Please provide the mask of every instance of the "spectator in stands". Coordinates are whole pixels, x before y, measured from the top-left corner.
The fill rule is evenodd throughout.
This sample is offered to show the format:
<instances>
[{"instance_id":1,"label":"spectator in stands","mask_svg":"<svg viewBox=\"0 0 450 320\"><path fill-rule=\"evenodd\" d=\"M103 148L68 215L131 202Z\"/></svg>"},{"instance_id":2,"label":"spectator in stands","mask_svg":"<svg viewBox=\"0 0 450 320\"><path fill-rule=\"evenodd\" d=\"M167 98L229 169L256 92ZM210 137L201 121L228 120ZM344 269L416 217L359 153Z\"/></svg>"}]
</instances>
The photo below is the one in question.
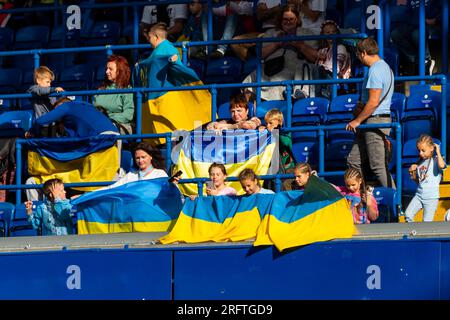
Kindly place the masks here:
<instances>
[{"instance_id":1,"label":"spectator in stands","mask_svg":"<svg viewBox=\"0 0 450 320\"><path fill-rule=\"evenodd\" d=\"M28 138L38 133L41 126L61 121L64 128L64 135L70 137L83 137L96 136L100 134L118 134L119 132L109 118L96 109L93 105L86 103L74 102L67 98L62 98L55 103L55 109L39 118L35 122L30 132L26 133L25 137Z\"/></svg>"},{"instance_id":2,"label":"spectator in stands","mask_svg":"<svg viewBox=\"0 0 450 320\"><path fill-rule=\"evenodd\" d=\"M109 118L119 126L122 134L133 134L132 123L134 112L133 94L117 93L119 94L95 95L93 98L93 104L98 108L100 107L104 109ZM103 83L98 89L101 90L110 90L131 88L130 83L130 70L128 62L124 56L112 55L109 58L106 66L105 79Z\"/></svg>"},{"instance_id":3,"label":"spectator in stands","mask_svg":"<svg viewBox=\"0 0 450 320\"><path fill-rule=\"evenodd\" d=\"M159 151L155 150L149 143L145 142L141 142L135 147L133 152L134 156L135 163L139 170L128 172L125 176L114 183L106 187L98 189L96 191L114 188L128 183L140 180L146 180L160 178L164 178L168 177L167 173L161 169L163 165L163 162L161 157ZM178 177L174 177L174 182L177 183L180 179L179 175Z\"/></svg>"},{"instance_id":4,"label":"spectator in stands","mask_svg":"<svg viewBox=\"0 0 450 320\"><path fill-rule=\"evenodd\" d=\"M367 224L377 219L379 215L378 206L375 198L372 193L373 188L366 186L364 179L360 171L354 168L350 168L345 171L344 178L345 186L340 186L336 187L346 198L349 202L353 217L354 224Z\"/></svg>"},{"instance_id":5,"label":"spectator in stands","mask_svg":"<svg viewBox=\"0 0 450 320\"><path fill-rule=\"evenodd\" d=\"M294 80L297 68L300 68L305 62L300 54L299 41L291 41L289 42L268 42L263 44L262 51L262 56L264 63L262 67L263 71L261 81L268 82L290 80ZM279 21L279 28L268 30L263 37L283 37L307 35L312 35L311 30L300 27L302 22L299 17L299 13L296 6L292 4L283 6L281 18ZM264 100L283 100L285 95L285 87L261 87L261 98ZM256 70L244 79L244 83L251 83L256 82ZM316 40L306 42L312 47L317 49L318 45ZM253 92L254 88L247 88L245 92ZM280 57L283 57L282 61L279 61Z\"/></svg>"},{"instance_id":6,"label":"spectator in stands","mask_svg":"<svg viewBox=\"0 0 450 320\"><path fill-rule=\"evenodd\" d=\"M113 124L109 118L99 111L92 105L85 103L74 102L67 98L60 98L55 105L55 109L36 120L30 132L25 133L25 138L30 138L33 136L39 135L40 127L51 123L56 122L60 128L62 136L75 137L82 137L97 136L101 134L119 134L118 130ZM26 189L27 200L36 201L42 199L42 195L37 189ZM30 177L26 180L26 184L36 184L35 177ZM118 139L119 161L120 162L121 143Z\"/></svg>"},{"instance_id":7,"label":"spectator in stands","mask_svg":"<svg viewBox=\"0 0 450 320\"><path fill-rule=\"evenodd\" d=\"M439 145L433 142L432 137L423 133L417 140L417 147L419 154L419 158L418 163L410 166L409 171L411 177L418 185L415 195L409 204L405 212L406 222L414 222L414 218L418 211L423 207L423 222L430 222L434 220L434 216L438 205L439 197L439 186L442 176L442 170L446 168L446 164L441 154Z\"/></svg>"},{"instance_id":8,"label":"spectator in stands","mask_svg":"<svg viewBox=\"0 0 450 320\"><path fill-rule=\"evenodd\" d=\"M188 8L187 4L162 4L158 5L150 5L144 7L141 21L140 26L141 33L146 37L149 42L148 36L150 28L154 25L158 23L165 23L168 27L167 34L166 38L170 41L175 42L176 40L181 34L184 28L184 24L185 24L188 17Z\"/></svg>"},{"instance_id":9,"label":"spectator in stands","mask_svg":"<svg viewBox=\"0 0 450 320\"><path fill-rule=\"evenodd\" d=\"M178 38L177 42L188 41L201 41L205 40L203 37L203 29L202 24L206 22L207 17L203 10L203 4L198 0L194 0L189 3L189 14L187 22L184 27L182 35ZM205 48L198 46L193 47L189 47L189 53L190 57L200 59L206 59L206 52Z\"/></svg>"},{"instance_id":10,"label":"spectator in stands","mask_svg":"<svg viewBox=\"0 0 450 320\"><path fill-rule=\"evenodd\" d=\"M171 61L175 63L181 63L181 59L179 55L179 51L175 48L171 42L167 40L167 33L168 35L167 25L164 23L157 23L150 28L146 36L149 42L154 49L151 55L146 59L151 60L163 56L167 56L172 55Z\"/></svg>"},{"instance_id":11,"label":"spectator in stands","mask_svg":"<svg viewBox=\"0 0 450 320\"><path fill-rule=\"evenodd\" d=\"M291 172L295 166L294 158L292 150L292 140L290 132L279 132L279 148L281 172L279 173L284 173ZM266 128L271 132L275 129L281 129L284 120L283 113L278 109L271 109L265 114L264 119L266 123L266 127L261 125L258 129L262 130Z\"/></svg>"},{"instance_id":12,"label":"spectator in stands","mask_svg":"<svg viewBox=\"0 0 450 320\"><path fill-rule=\"evenodd\" d=\"M406 21L400 23L393 27L391 33L391 38L394 44L401 53L402 65L406 75L416 75L418 71L417 67L420 61L418 61L419 49L419 0L410 0L406 1L398 1L397 5L404 5L404 16L407 17ZM425 61L427 68L428 66L427 74L432 74L435 63L431 58L427 39L430 30L435 29L439 24L439 20L442 13L441 12L442 5L439 0L425 0L425 23L426 27L425 44Z\"/></svg>"},{"instance_id":13,"label":"spectator in stands","mask_svg":"<svg viewBox=\"0 0 450 320\"><path fill-rule=\"evenodd\" d=\"M210 196L223 196L225 195L229 196L233 196L237 194L235 189L226 185L225 180L227 176L226 169L224 165L219 163L213 162L210 166L208 170L211 181L208 181L206 189L206 194ZM199 195L190 195L189 197L192 201Z\"/></svg>"},{"instance_id":14,"label":"spectator in stands","mask_svg":"<svg viewBox=\"0 0 450 320\"><path fill-rule=\"evenodd\" d=\"M242 170L239 175L239 180L243 190L244 190L246 195L261 194L271 194L275 193L271 190L262 188L259 183L259 179L255 173L252 169L247 168L247 169Z\"/></svg>"},{"instance_id":15,"label":"spectator in stands","mask_svg":"<svg viewBox=\"0 0 450 320\"><path fill-rule=\"evenodd\" d=\"M222 120L208 123L206 127L207 130L213 130L220 131L224 130L245 129L256 129L261 125L261 121L257 117L253 117L250 119L248 119L248 115L249 109L247 100L244 94L239 93L232 96L230 100L230 106L231 120Z\"/></svg>"},{"instance_id":16,"label":"spectator in stands","mask_svg":"<svg viewBox=\"0 0 450 320\"><path fill-rule=\"evenodd\" d=\"M299 9L301 18L303 23L303 27L311 29L314 33L319 34L321 25L324 22L326 13L327 4L327 0L298 0Z\"/></svg>"},{"instance_id":17,"label":"spectator in stands","mask_svg":"<svg viewBox=\"0 0 450 320\"><path fill-rule=\"evenodd\" d=\"M252 39L257 38L263 36L265 32L269 30L277 27L277 22L279 21L279 17L282 11L281 0L259 0L257 3L256 13L256 17L258 21L262 25L259 31L243 34L237 36L233 38L233 40ZM243 61L247 60L249 55L255 47L256 43L244 43L242 44L232 44L231 47L236 55Z\"/></svg>"},{"instance_id":18,"label":"spectator in stands","mask_svg":"<svg viewBox=\"0 0 450 320\"><path fill-rule=\"evenodd\" d=\"M43 186L43 192L45 196L44 202L38 205L33 208L33 203L30 201L25 202L26 210L28 216L28 220L32 225L34 229L42 229L42 235L62 235L73 234L74 229L71 214L72 205L68 199L66 199L66 192L64 188L64 184L62 180L55 178L46 181Z\"/></svg>"},{"instance_id":19,"label":"spectator in stands","mask_svg":"<svg viewBox=\"0 0 450 320\"><path fill-rule=\"evenodd\" d=\"M244 29L239 33L246 33L250 31L255 31L253 15L253 1L240 0L236 1L228 1L214 0L214 4L216 7L212 9L214 14L218 17L221 17L225 19L225 24L222 35L221 40L231 40L235 34L240 29ZM222 58L227 50L228 46L229 45L223 44L217 46L216 50L209 55L213 59ZM204 30L206 33L206 20L204 20ZM206 35L202 36L206 39Z\"/></svg>"},{"instance_id":20,"label":"spectator in stands","mask_svg":"<svg viewBox=\"0 0 450 320\"><path fill-rule=\"evenodd\" d=\"M390 132L390 128L370 129L358 129L360 124L387 124L391 123L390 109L391 101L394 90L394 76L392 71L388 64L378 56L378 44L374 39L369 38L358 41L357 48L357 56L364 65L369 66L369 70L364 80L362 90L361 98L362 102L355 110L355 118L347 124L346 130L351 131L356 133L356 138L347 159L347 163L350 168L354 168L362 172L366 181L368 174L363 170L367 162L379 182L384 187L395 187L394 182L388 168L385 141Z\"/></svg>"},{"instance_id":21,"label":"spectator in stands","mask_svg":"<svg viewBox=\"0 0 450 320\"><path fill-rule=\"evenodd\" d=\"M313 175L317 175L317 172L314 170L312 170L311 166L307 163L302 162L295 165L294 170L294 174L295 180L293 181L292 188L294 190L303 190L308 181L312 174Z\"/></svg>"},{"instance_id":22,"label":"spectator in stands","mask_svg":"<svg viewBox=\"0 0 450 320\"><path fill-rule=\"evenodd\" d=\"M34 72L34 80L35 84L30 87L27 92L32 94L31 103L32 104L35 118L36 119L47 113L53 109L52 105L56 102L57 98L55 97L49 97L49 94L56 92L62 92L65 90L60 87L51 87L51 83L55 78L54 74L48 67L44 66L39 66Z\"/></svg>"},{"instance_id":23,"label":"spectator in stands","mask_svg":"<svg viewBox=\"0 0 450 320\"><path fill-rule=\"evenodd\" d=\"M319 49L316 49L303 42L299 42L299 47L301 52L308 61L315 64L318 68L319 79L332 79L333 67L333 42L330 38L320 42ZM351 59L350 54L343 44L338 44L337 51L337 77L341 79L348 79L351 75ZM333 20L326 20L321 26L321 35L338 34L341 33L338 26ZM330 86L326 85L325 84L319 94L329 99L331 97L329 87ZM302 86L294 86L294 97L299 98L306 95L301 89ZM303 74L295 75L296 79L300 78L304 78ZM303 68L298 68L296 72L303 73Z\"/></svg>"}]
</instances>

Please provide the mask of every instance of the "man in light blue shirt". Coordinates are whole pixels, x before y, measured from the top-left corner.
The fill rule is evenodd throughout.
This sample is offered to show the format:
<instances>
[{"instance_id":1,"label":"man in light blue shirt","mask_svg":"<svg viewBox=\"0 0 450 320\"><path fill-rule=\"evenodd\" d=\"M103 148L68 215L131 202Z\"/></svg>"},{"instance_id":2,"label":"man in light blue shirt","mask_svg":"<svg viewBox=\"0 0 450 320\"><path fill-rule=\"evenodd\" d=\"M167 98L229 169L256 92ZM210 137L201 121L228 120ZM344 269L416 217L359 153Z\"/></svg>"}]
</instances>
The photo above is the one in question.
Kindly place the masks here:
<instances>
[{"instance_id":1,"label":"man in light blue shirt","mask_svg":"<svg viewBox=\"0 0 450 320\"><path fill-rule=\"evenodd\" d=\"M370 129L358 129L359 125L364 124L370 124L391 123L390 110L391 99L394 91L394 78L392 70L386 62L379 57L377 42L371 38L367 38L358 42L357 49L357 56L364 65L369 66L369 70L363 84L363 88L361 96L362 103L359 112L353 120L347 124L346 130L352 131L356 133L356 138L351 151L347 158L347 162L348 166L360 170L367 177L363 169L367 163L379 182L384 187L395 187L394 182L389 172L385 143L386 135L390 134L390 128Z\"/></svg>"}]
</instances>

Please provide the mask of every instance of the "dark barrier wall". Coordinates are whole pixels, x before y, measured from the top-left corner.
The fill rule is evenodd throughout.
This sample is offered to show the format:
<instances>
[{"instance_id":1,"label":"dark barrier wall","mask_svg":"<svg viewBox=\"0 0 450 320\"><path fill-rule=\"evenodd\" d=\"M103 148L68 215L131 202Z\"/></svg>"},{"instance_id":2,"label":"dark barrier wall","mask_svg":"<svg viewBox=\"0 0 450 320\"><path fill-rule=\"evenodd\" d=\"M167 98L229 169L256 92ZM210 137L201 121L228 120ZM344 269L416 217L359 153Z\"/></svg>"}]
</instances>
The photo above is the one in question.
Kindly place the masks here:
<instances>
[{"instance_id":1,"label":"dark barrier wall","mask_svg":"<svg viewBox=\"0 0 450 320\"><path fill-rule=\"evenodd\" d=\"M43 251L30 253L1 253L0 258L0 268L3 272L0 284L0 299L154 299L158 300L183 299L450 299L450 238L443 239L389 240L361 240L318 243L280 254L274 247L253 248L247 245L214 245L208 246L132 249Z\"/></svg>"}]
</instances>

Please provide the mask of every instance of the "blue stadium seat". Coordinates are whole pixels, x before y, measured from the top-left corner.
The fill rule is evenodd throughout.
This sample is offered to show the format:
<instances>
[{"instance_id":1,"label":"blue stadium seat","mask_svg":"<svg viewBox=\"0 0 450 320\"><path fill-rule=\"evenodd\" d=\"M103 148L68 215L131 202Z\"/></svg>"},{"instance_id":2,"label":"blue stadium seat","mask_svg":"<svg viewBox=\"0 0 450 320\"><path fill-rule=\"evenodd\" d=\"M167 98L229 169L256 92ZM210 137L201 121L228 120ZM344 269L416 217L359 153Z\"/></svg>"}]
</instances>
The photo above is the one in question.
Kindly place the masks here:
<instances>
[{"instance_id":1,"label":"blue stadium seat","mask_svg":"<svg viewBox=\"0 0 450 320\"><path fill-rule=\"evenodd\" d=\"M394 92L394 93L391 100L391 112L392 120L393 122L397 122L401 120L405 109L406 100L406 96L403 94L398 92Z\"/></svg>"},{"instance_id":2,"label":"blue stadium seat","mask_svg":"<svg viewBox=\"0 0 450 320\"><path fill-rule=\"evenodd\" d=\"M203 79L204 75L205 65L205 61L198 59L190 58L187 64L187 66L191 68L196 72L197 76L201 79Z\"/></svg>"},{"instance_id":3,"label":"blue stadium seat","mask_svg":"<svg viewBox=\"0 0 450 320\"><path fill-rule=\"evenodd\" d=\"M430 109L434 111L435 116L439 117L441 108L442 95L440 92L433 90L425 90L419 92L411 91L410 95L407 99L405 109L406 111L418 109Z\"/></svg>"},{"instance_id":4,"label":"blue stadium seat","mask_svg":"<svg viewBox=\"0 0 450 320\"><path fill-rule=\"evenodd\" d=\"M436 125L436 120L434 112L430 109L416 109L418 110L405 111L403 115L402 121L403 133L403 141L411 140L412 139L416 139L422 134L427 134L432 135L435 131Z\"/></svg>"},{"instance_id":5,"label":"blue stadium seat","mask_svg":"<svg viewBox=\"0 0 450 320\"><path fill-rule=\"evenodd\" d=\"M309 139L311 140L305 139L297 139L293 136L292 150L296 163L302 162L306 162L313 166L317 165L318 154L317 145L319 144L315 140Z\"/></svg>"},{"instance_id":6,"label":"blue stadium seat","mask_svg":"<svg viewBox=\"0 0 450 320\"><path fill-rule=\"evenodd\" d=\"M0 94L10 94L17 93L20 87L20 85L22 81L22 70L21 70L17 68L11 68L9 69L0 69Z\"/></svg>"},{"instance_id":7,"label":"blue stadium seat","mask_svg":"<svg viewBox=\"0 0 450 320\"><path fill-rule=\"evenodd\" d=\"M394 74L394 76L398 76L399 74L399 54L396 48L389 47L385 47L387 48L384 48L384 56L383 58L388 64L391 68Z\"/></svg>"},{"instance_id":8,"label":"blue stadium seat","mask_svg":"<svg viewBox=\"0 0 450 320\"><path fill-rule=\"evenodd\" d=\"M205 83L231 83L240 81L241 73L241 62L238 58L234 57L225 57L218 59L214 59L208 60L205 75Z\"/></svg>"},{"instance_id":9,"label":"blue stadium seat","mask_svg":"<svg viewBox=\"0 0 450 320\"><path fill-rule=\"evenodd\" d=\"M287 112L287 105L285 100L271 100L269 101L261 101L261 102L256 108L256 116L261 119L261 120L263 124L265 123L264 118L265 114L270 110L275 108L280 110L283 114L284 120L284 126L286 126Z\"/></svg>"},{"instance_id":10,"label":"blue stadium seat","mask_svg":"<svg viewBox=\"0 0 450 320\"><path fill-rule=\"evenodd\" d=\"M134 169L134 161L132 153L130 151L122 149L121 154L121 167L124 171L128 173L133 167Z\"/></svg>"},{"instance_id":11,"label":"blue stadium seat","mask_svg":"<svg viewBox=\"0 0 450 320\"><path fill-rule=\"evenodd\" d=\"M60 86L64 88L67 91L81 90L85 90L89 88L92 77L92 71L88 66L84 65L75 65L65 69L61 71L60 78Z\"/></svg>"},{"instance_id":12,"label":"blue stadium seat","mask_svg":"<svg viewBox=\"0 0 450 320\"><path fill-rule=\"evenodd\" d=\"M0 136L4 137L11 136L23 136L25 132L30 130L32 126L33 120L33 114L28 111L8 111L0 114Z\"/></svg>"},{"instance_id":13,"label":"blue stadium seat","mask_svg":"<svg viewBox=\"0 0 450 320\"><path fill-rule=\"evenodd\" d=\"M229 102L225 102L220 105L219 106L217 110L218 115L218 119L231 119L230 109L230 104ZM253 103L249 102L248 104L249 110L249 116L250 118L253 113L254 107Z\"/></svg>"},{"instance_id":14,"label":"blue stadium seat","mask_svg":"<svg viewBox=\"0 0 450 320\"><path fill-rule=\"evenodd\" d=\"M90 33L88 38L85 42L87 46L95 46L110 45L117 44L120 37L121 26L119 22L113 21L100 21L95 23Z\"/></svg>"},{"instance_id":15,"label":"blue stadium seat","mask_svg":"<svg viewBox=\"0 0 450 320\"><path fill-rule=\"evenodd\" d=\"M15 207L13 204L6 202L0 202L0 236L4 237L8 236L8 232L12 217L13 217L14 213Z\"/></svg>"},{"instance_id":16,"label":"blue stadium seat","mask_svg":"<svg viewBox=\"0 0 450 320\"><path fill-rule=\"evenodd\" d=\"M68 30L65 26L59 25L54 27L52 31L50 36L50 40L48 46L50 48L75 47L79 46L80 42L80 30L76 29ZM64 32L65 36L64 44L63 46Z\"/></svg>"},{"instance_id":17,"label":"blue stadium seat","mask_svg":"<svg viewBox=\"0 0 450 320\"><path fill-rule=\"evenodd\" d=\"M9 230L9 234L11 237L22 236L35 236L41 234L41 230L37 230L33 228L32 224L28 220L28 215L27 215L24 203L20 203L22 204L17 205L14 212L13 218L12 218ZM33 205L38 205L41 201L33 202Z\"/></svg>"},{"instance_id":18,"label":"blue stadium seat","mask_svg":"<svg viewBox=\"0 0 450 320\"><path fill-rule=\"evenodd\" d=\"M48 26L38 25L33 26L29 26L21 28L16 31L15 42L14 46L15 50L32 49L45 48L47 45L49 39L49 35L50 31Z\"/></svg>"},{"instance_id":19,"label":"blue stadium seat","mask_svg":"<svg viewBox=\"0 0 450 320\"><path fill-rule=\"evenodd\" d=\"M381 223L398 222L398 216L397 207L395 203L396 190L392 188L379 187L375 187L373 191L373 195L377 202L379 212L379 216L375 223Z\"/></svg>"},{"instance_id":20,"label":"blue stadium seat","mask_svg":"<svg viewBox=\"0 0 450 320\"><path fill-rule=\"evenodd\" d=\"M330 143L325 147L325 170L345 170L347 167L347 157L353 145L353 139L351 140L337 140Z\"/></svg>"},{"instance_id":21,"label":"blue stadium seat","mask_svg":"<svg viewBox=\"0 0 450 320\"><path fill-rule=\"evenodd\" d=\"M12 29L5 27L1 28L0 29L0 51L4 51L9 50L13 47L12 46L14 38L14 32Z\"/></svg>"},{"instance_id":22,"label":"blue stadium seat","mask_svg":"<svg viewBox=\"0 0 450 320\"><path fill-rule=\"evenodd\" d=\"M57 72L59 73L64 69L73 65L77 63L77 53L75 52L68 52L64 53L52 53L45 56L46 62L46 66L50 68L53 72Z\"/></svg>"},{"instance_id":23,"label":"blue stadium seat","mask_svg":"<svg viewBox=\"0 0 450 320\"><path fill-rule=\"evenodd\" d=\"M331 100L329 110L326 115L325 124L329 125L336 124L345 124L349 122L354 118L353 114L353 110L356 108L359 97L359 94L348 94L344 95L337 96ZM329 141L333 141L341 139L345 140L354 138L354 134L344 129L338 130L329 130L327 133L327 138Z\"/></svg>"},{"instance_id":24,"label":"blue stadium seat","mask_svg":"<svg viewBox=\"0 0 450 320\"><path fill-rule=\"evenodd\" d=\"M257 57L249 57L244 63L243 61L242 70L242 77L243 79L248 75L257 69L258 61Z\"/></svg>"},{"instance_id":25,"label":"blue stadium seat","mask_svg":"<svg viewBox=\"0 0 450 320\"><path fill-rule=\"evenodd\" d=\"M7 112L5 111L10 111L13 106L13 100L11 99L6 99L0 98L0 113Z\"/></svg>"},{"instance_id":26,"label":"blue stadium seat","mask_svg":"<svg viewBox=\"0 0 450 320\"><path fill-rule=\"evenodd\" d=\"M308 125L323 124L327 112L329 107L329 100L325 98L318 97L316 98L309 98L301 99L296 101L293 106L292 117L292 126L297 125Z\"/></svg>"}]
</instances>

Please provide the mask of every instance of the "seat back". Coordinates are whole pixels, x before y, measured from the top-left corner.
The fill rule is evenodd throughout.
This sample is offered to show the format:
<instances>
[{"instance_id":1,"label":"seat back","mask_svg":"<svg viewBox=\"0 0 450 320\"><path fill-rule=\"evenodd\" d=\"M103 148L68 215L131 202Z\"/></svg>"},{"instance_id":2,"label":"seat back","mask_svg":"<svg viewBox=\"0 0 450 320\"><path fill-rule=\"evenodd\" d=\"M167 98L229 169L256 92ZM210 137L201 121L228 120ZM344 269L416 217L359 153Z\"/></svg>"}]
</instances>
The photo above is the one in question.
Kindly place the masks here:
<instances>
[{"instance_id":1,"label":"seat back","mask_svg":"<svg viewBox=\"0 0 450 320\"><path fill-rule=\"evenodd\" d=\"M396 190L392 188L380 187L376 187L373 191L373 195L377 202L379 213L379 218L374 222L379 223L397 222L398 220L397 206L395 205Z\"/></svg>"},{"instance_id":2,"label":"seat back","mask_svg":"<svg viewBox=\"0 0 450 320\"><path fill-rule=\"evenodd\" d=\"M30 26L20 28L16 31L15 44L15 50L28 49L45 48L48 42L50 30L48 26L40 25Z\"/></svg>"},{"instance_id":3,"label":"seat back","mask_svg":"<svg viewBox=\"0 0 450 320\"><path fill-rule=\"evenodd\" d=\"M85 65L75 65L62 70L60 77L60 84L66 91L71 90L84 90L88 89L92 78L92 73L90 69Z\"/></svg>"},{"instance_id":4,"label":"seat back","mask_svg":"<svg viewBox=\"0 0 450 320\"><path fill-rule=\"evenodd\" d=\"M406 102L405 110L407 111L411 110L420 109L432 109L436 117L440 115L441 105L442 94L440 92L433 90L425 90L420 92L412 91Z\"/></svg>"},{"instance_id":5,"label":"seat back","mask_svg":"<svg viewBox=\"0 0 450 320\"><path fill-rule=\"evenodd\" d=\"M0 29L0 51L3 51L10 50L12 47L14 36L14 32L12 29L5 27L1 28Z\"/></svg>"},{"instance_id":6,"label":"seat back","mask_svg":"<svg viewBox=\"0 0 450 320\"><path fill-rule=\"evenodd\" d=\"M240 80L241 68L241 62L238 58L234 57L222 57L224 58L214 59L208 60L205 75L205 82L210 83L223 83L236 82Z\"/></svg>"},{"instance_id":7,"label":"seat back","mask_svg":"<svg viewBox=\"0 0 450 320\"><path fill-rule=\"evenodd\" d=\"M0 69L0 93L8 94L12 94L19 90L22 80L22 70L18 68L10 68L8 69Z\"/></svg>"},{"instance_id":8,"label":"seat back","mask_svg":"<svg viewBox=\"0 0 450 320\"><path fill-rule=\"evenodd\" d=\"M356 108L358 100L359 100L359 95L357 94L345 94L347 95L343 95L337 96L331 100L328 114L335 113L340 113L340 112L352 114L353 110Z\"/></svg>"},{"instance_id":9,"label":"seat back","mask_svg":"<svg viewBox=\"0 0 450 320\"><path fill-rule=\"evenodd\" d=\"M316 98L309 98L301 99L296 101L293 106L292 117L292 123L299 124L320 124L324 122L325 116L328 110L329 104L329 100L325 98L318 97Z\"/></svg>"},{"instance_id":10,"label":"seat back","mask_svg":"<svg viewBox=\"0 0 450 320\"><path fill-rule=\"evenodd\" d=\"M187 64L187 66L194 70L197 75L200 79L203 79L204 77L205 65L205 61L204 61L200 59L196 59L190 58Z\"/></svg>"},{"instance_id":11,"label":"seat back","mask_svg":"<svg viewBox=\"0 0 450 320\"><path fill-rule=\"evenodd\" d=\"M270 110L275 108L280 110L283 114L284 120L286 123L287 115L287 104L285 100L272 100L268 101L261 101L256 107L256 116L261 119L262 123L265 123L264 118L265 114Z\"/></svg>"},{"instance_id":12,"label":"seat back","mask_svg":"<svg viewBox=\"0 0 450 320\"><path fill-rule=\"evenodd\" d=\"M327 170L345 170L347 167L347 157L352 148L353 144L353 140L337 140L332 143L327 144L325 151L325 165Z\"/></svg>"},{"instance_id":13,"label":"seat back","mask_svg":"<svg viewBox=\"0 0 450 320\"><path fill-rule=\"evenodd\" d=\"M121 26L119 22L113 21L100 21L95 23L92 29L86 42L87 46L91 46L112 45L117 43L120 37Z\"/></svg>"},{"instance_id":14,"label":"seat back","mask_svg":"<svg viewBox=\"0 0 450 320\"><path fill-rule=\"evenodd\" d=\"M419 109L415 109L410 111L405 111L403 117L402 121L403 125L403 141L411 140L412 139L416 139L422 134L426 134L433 135L436 130L436 121L435 114L432 110L428 109L424 109L420 110Z\"/></svg>"},{"instance_id":15,"label":"seat back","mask_svg":"<svg viewBox=\"0 0 450 320\"><path fill-rule=\"evenodd\" d=\"M30 130L32 126L33 120L33 113L28 111L22 110L24 111L10 111L0 114L0 134L2 137L11 136L23 136L25 132Z\"/></svg>"},{"instance_id":16,"label":"seat back","mask_svg":"<svg viewBox=\"0 0 450 320\"><path fill-rule=\"evenodd\" d=\"M402 119L403 113L405 109L406 100L406 96L403 94L398 92L394 92L391 101L391 114L393 114L395 118L391 119L394 121L399 121Z\"/></svg>"}]
</instances>

